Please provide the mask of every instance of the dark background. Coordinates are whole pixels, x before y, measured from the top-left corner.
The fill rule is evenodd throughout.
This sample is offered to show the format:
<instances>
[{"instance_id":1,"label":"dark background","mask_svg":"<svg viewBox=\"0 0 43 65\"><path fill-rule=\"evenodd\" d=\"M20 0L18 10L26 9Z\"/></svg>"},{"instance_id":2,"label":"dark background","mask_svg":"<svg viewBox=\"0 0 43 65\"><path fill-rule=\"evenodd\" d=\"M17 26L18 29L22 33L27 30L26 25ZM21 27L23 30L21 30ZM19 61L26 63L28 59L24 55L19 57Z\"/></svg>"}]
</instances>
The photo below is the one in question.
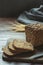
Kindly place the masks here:
<instances>
[{"instance_id":1,"label":"dark background","mask_svg":"<svg viewBox=\"0 0 43 65\"><path fill-rule=\"evenodd\" d=\"M41 4L43 4L43 0L0 0L0 17L13 17L18 15L24 11L24 10L28 10L34 7L37 7Z\"/></svg>"}]
</instances>

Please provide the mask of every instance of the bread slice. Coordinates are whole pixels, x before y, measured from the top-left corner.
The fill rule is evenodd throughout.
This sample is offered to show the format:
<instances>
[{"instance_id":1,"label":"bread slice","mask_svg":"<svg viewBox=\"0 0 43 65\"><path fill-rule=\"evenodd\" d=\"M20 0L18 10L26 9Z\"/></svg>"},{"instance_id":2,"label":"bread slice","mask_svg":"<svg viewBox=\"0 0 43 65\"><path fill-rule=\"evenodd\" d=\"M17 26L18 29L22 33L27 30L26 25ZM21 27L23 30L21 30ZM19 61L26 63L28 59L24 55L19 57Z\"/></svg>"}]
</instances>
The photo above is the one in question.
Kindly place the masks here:
<instances>
[{"instance_id":1,"label":"bread slice","mask_svg":"<svg viewBox=\"0 0 43 65\"><path fill-rule=\"evenodd\" d=\"M5 55L10 57L16 55L16 53L12 53L8 48L6 45L3 49L2 49L5 54Z\"/></svg>"},{"instance_id":2,"label":"bread slice","mask_svg":"<svg viewBox=\"0 0 43 65\"><path fill-rule=\"evenodd\" d=\"M22 50L24 49L20 50L22 49L17 49L14 47L12 42L11 41L8 45L9 50L13 53L19 54L23 52L26 52L28 50Z\"/></svg>"},{"instance_id":3,"label":"bread slice","mask_svg":"<svg viewBox=\"0 0 43 65\"><path fill-rule=\"evenodd\" d=\"M33 50L33 45L32 44L25 41L20 40L16 40L16 38L13 42L13 46L17 49L24 50L33 51L34 49Z\"/></svg>"},{"instance_id":4,"label":"bread slice","mask_svg":"<svg viewBox=\"0 0 43 65\"><path fill-rule=\"evenodd\" d=\"M43 24L42 24L36 23L38 24L30 24L25 27L26 38L27 42L31 42L35 48L36 47L39 46L43 44Z\"/></svg>"},{"instance_id":5,"label":"bread slice","mask_svg":"<svg viewBox=\"0 0 43 65\"><path fill-rule=\"evenodd\" d=\"M13 46L13 42L10 42L8 45L9 50L14 53L15 51L16 53L16 50Z\"/></svg>"}]
</instances>

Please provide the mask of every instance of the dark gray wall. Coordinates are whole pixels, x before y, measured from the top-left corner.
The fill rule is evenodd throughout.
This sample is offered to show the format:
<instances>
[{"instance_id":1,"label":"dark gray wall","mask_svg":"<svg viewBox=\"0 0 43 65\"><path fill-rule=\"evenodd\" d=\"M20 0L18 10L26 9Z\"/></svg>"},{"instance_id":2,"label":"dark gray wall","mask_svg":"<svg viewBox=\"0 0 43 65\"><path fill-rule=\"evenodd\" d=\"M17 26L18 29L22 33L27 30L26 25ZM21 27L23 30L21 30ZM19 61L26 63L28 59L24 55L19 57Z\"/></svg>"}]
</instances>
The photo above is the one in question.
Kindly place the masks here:
<instances>
[{"instance_id":1,"label":"dark gray wall","mask_svg":"<svg viewBox=\"0 0 43 65\"><path fill-rule=\"evenodd\" d=\"M14 16L19 14L25 10L30 9L33 7L38 7L41 3L42 0L0 0L0 16L6 16L4 17L9 16Z\"/></svg>"}]
</instances>

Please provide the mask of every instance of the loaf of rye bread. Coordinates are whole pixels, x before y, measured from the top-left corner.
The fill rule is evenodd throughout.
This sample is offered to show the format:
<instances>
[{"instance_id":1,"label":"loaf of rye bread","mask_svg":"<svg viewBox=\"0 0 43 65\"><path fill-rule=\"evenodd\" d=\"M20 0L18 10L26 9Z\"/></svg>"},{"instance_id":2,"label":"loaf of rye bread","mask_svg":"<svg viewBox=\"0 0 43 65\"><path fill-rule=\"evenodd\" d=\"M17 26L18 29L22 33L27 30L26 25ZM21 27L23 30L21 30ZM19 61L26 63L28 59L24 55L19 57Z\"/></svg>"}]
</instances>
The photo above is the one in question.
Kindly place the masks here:
<instances>
[{"instance_id":1,"label":"loaf of rye bread","mask_svg":"<svg viewBox=\"0 0 43 65\"><path fill-rule=\"evenodd\" d=\"M42 24L36 23L38 24L30 24L25 27L26 39L27 41L32 43L34 47L41 46L39 45L43 44L43 24Z\"/></svg>"}]
</instances>

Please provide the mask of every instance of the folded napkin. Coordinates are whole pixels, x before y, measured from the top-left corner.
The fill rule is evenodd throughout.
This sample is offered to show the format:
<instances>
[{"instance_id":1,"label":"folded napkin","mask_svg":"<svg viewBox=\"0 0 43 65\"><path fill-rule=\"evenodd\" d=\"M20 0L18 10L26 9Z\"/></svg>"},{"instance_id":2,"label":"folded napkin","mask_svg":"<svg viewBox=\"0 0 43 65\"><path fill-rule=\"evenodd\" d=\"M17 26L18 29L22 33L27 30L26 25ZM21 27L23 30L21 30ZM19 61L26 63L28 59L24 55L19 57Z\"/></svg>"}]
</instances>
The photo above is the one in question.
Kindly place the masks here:
<instances>
[{"instance_id":1,"label":"folded napkin","mask_svg":"<svg viewBox=\"0 0 43 65\"><path fill-rule=\"evenodd\" d=\"M43 5L39 5L41 6L38 8L32 8L31 10L27 11L25 11L21 14L20 15L17 19L19 22L27 24L32 23L32 24L35 23L33 24L38 23L43 23Z\"/></svg>"}]
</instances>

